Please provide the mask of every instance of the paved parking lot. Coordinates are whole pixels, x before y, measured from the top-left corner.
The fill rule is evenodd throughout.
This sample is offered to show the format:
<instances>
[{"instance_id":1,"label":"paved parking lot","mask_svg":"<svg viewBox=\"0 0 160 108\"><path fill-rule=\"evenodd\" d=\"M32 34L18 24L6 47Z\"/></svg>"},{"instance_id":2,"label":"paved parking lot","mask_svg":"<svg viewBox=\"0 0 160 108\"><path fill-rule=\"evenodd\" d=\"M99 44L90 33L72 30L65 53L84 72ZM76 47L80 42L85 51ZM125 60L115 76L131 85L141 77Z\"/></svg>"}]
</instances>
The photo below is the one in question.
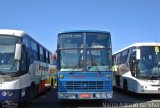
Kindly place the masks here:
<instances>
[{"instance_id":1,"label":"paved parking lot","mask_svg":"<svg viewBox=\"0 0 160 108\"><path fill-rule=\"evenodd\" d=\"M138 108L138 107L142 108L149 107L159 108L160 106L160 95L139 95L134 93L130 93L126 94L122 92L122 91L118 89L114 89L114 92L113 99L107 100L91 100L73 101L61 101L57 100L56 92L53 88L52 90L48 91L45 93L44 93L35 99L33 102L29 103L25 103L20 106L22 108L57 108L61 107L72 108L92 107L126 107L133 107Z\"/></svg>"}]
</instances>

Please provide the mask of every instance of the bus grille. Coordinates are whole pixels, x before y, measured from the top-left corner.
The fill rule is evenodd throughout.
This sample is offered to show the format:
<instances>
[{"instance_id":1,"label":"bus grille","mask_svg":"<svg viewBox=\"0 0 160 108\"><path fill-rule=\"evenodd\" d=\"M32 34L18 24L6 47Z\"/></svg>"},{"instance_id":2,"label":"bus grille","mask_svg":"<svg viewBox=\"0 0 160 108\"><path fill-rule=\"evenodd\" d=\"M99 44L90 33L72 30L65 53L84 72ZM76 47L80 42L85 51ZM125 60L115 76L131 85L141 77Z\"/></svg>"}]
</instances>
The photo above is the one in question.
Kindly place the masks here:
<instances>
[{"instance_id":1,"label":"bus grille","mask_svg":"<svg viewBox=\"0 0 160 108\"><path fill-rule=\"evenodd\" d=\"M95 90L93 91L98 90L96 91L103 90L111 90L111 82L109 81L62 81L59 87L60 90L76 91L80 90L82 91L86 91Z\"/></svg>"}]
</instances>

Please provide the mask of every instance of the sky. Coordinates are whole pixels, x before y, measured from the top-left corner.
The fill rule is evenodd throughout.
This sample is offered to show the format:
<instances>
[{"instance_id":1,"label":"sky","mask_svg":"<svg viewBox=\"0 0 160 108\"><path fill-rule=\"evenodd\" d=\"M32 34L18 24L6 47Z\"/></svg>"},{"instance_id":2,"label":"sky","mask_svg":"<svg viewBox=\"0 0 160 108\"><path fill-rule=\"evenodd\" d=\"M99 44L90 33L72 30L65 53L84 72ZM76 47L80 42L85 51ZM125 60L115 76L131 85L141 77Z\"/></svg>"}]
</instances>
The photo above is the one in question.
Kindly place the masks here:
<instances>
[{"instance_id":1,"label":"sky","mask_svg":"<svg viewBox=\"0 0 160 108\"><path fill-rule=\"evenodd\" d=\"M23 30L26 32L43 45L51 51L53 52L56 50L57 42L57 34L60 32L70 30L104 30L110 32L112 37L112 47L114 52L131 44L138 42L160 42L160 0L0 0L0 29L18 29Z\"/></svg>"}]
</instances>

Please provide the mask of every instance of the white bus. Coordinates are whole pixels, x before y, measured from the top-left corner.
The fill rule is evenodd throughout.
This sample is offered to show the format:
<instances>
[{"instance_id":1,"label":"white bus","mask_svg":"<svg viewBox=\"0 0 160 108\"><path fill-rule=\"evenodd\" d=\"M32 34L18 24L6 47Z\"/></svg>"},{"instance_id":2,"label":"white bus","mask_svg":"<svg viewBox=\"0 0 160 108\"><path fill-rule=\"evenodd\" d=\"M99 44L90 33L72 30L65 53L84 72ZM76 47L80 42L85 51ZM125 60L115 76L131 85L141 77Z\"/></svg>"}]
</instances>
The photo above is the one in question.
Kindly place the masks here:
<instances>
[{"instance_id":1,"label":"white bus","mask_svg":"<svg viewBox=\"0 0 160 108\"><path fill-rule=\"evenodd\" d=\"M160 43L136 43L134 44L129 46L113 54L113 66L114 70L113 77L114 80L113 85L122 89L126 92L129 91L137 93L147 94L159 94L160 92Z\"/></svg>"},{"instance_id":2,"label":"white bus","mask_svg":"<svg viewBox=\"0 0 160 108\"><path fill-rule=\"evenodd\" d=\"M55 66L53 65L53 61L51 57L51 52L45 48L39 43L23 31L19 30L11 30L1 29L0 32L0 102L23 102L23 101L32 99L37 95L45 90L52 85L54 73L55 73Z\"/></svg>"}]
</instances>

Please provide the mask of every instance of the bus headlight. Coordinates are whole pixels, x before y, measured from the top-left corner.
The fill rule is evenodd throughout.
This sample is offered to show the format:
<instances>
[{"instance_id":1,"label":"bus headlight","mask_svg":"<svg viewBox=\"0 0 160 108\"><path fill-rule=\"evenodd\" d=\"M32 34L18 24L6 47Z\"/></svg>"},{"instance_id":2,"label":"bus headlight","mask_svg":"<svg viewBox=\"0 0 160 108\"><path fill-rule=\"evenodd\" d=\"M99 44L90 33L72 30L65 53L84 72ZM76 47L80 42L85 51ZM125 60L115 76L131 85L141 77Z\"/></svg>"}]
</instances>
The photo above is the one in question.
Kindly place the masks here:
<instances>
[{"instance_id":1,"label":"bus headlight","mask_svg":"<svg viewBox=\"0 0 160 108\"><path fill-rule=\"evenodd\" d=\"M112 92L107 92L109 93L96 93L95 96L97 98L112 98Z\"/></svg>"},{"instance_id":2,"label":"bus headlight","mask_svg":"<svg viewBox=\"0 0 160 108\"><path fill-rule=\"evenodd\" d=\"M107 98L112 98L113 97L113 93L111 92L106 94L107 96Z\"/></svg>"},{"instance_id":3,"label":"bus headlight","mask_svg":"<svg viewBox=\"0 0 160 108\"><path fill-rule=\"evenodd\" d=\"M7 96L12 96L13 94L12 90L11 92L10 90L7 94L9 95Z\"/></svg>"},{"instance_id":4,"label":"bus headlight","mask_svg":"<svg viewBox=\"0 0 160 108\"><path fill-rule=\"evenodd\" d=\"M59 93L58 96L59 98L70 99L75 99L76 98L76 94L74 93Z\"/></svg>"},{"instance_id":5,"label":"bus headlight","mask_svg":"<svg viewBox=\"0 0 160 108\"><path fill-rule=\"evenodd\" d=\"M106 78L108 78L108 79L112 77L112 75L110 74L106 74Z\"/></svg>"},{"instance_id":6,"label":"bus headlight","mask_svg":"<svg viewBox=\"0 0 160 108\"><path fill-rule=\"evenodd\" d=\"M7 92L3 91L2 94L2 96L6 96L7 94Z\"/></svg>"},{"instance_id":7,"label":"bus headlight","mask_svg":"<svg viewBox=\"0 0 160 108\"><path fill-rule=\"evenodd\" d=\"M97 98L106 98L106 94L104 93L96 93L95 96Z\"/></svg>"},{"instance_id":8,"label":"bus headlight","mask_svg":"<svg viewBox=\"0 0 160 108\"><path fill-rule=\"evenodd\" d=\"M141 86L141 89L145 90L146 88L147 90L147 86Z\"/></svg>"},{"instance_id":9,"label":"bus headlight","mask_svg":"<svg viewBox=\"0 0 160 108\"><path fill-rule=\"evenodd\" d=\"M2 94L2 96L12 96L13 94L13 92L11 91L3 91Z\"/></svg>"}]
</instances>

